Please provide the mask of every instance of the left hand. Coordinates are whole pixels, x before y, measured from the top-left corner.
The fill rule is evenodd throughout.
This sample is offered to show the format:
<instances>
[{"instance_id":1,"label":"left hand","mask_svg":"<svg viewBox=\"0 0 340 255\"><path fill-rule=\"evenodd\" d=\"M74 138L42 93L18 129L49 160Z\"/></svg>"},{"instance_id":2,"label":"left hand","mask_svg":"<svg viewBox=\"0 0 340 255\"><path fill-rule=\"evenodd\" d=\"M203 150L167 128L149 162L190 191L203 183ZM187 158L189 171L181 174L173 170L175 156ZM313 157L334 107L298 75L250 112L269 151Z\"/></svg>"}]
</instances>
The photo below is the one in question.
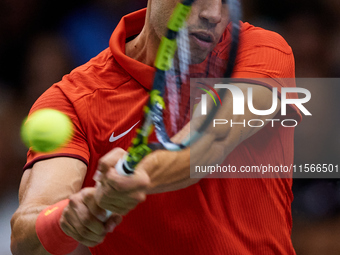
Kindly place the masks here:
<instances>
[{"instance_id":1,"label":"left hand","mask_svg":"<svg viewBox=\"0 0 340 255\"><path fill-rule=\"evenodd\" d=\"M60 221L60 226L64 233L84 245L89 247L93 247L103 242L105 237L108 232L112 232L116 226L120 223L122 219L120 215L113 214L107 219L105 220L106 212L96 204L94 197L96 190L95 188L85 188L69 197L69 203L63 211Z\"/></svg>"},{"instance_id":2,"label":"left hand","mask_svg":"<svg viewBox=\"0 0 340 255\"><path fill-rule=\"evenodd\" d=\"M125 215L146 199L146 194L148 187L150 184L150 179L147 173L141 167L135 170L134 174L127 176L123 176L117 173L116 169L114 168L119 159L123 158L126 153L127 152L120 148L115 148L102 157L99 162L95 180L99 183L96 190L95 199L98 205L102 208L121 215Z\"/></svg>"}]
</instances>

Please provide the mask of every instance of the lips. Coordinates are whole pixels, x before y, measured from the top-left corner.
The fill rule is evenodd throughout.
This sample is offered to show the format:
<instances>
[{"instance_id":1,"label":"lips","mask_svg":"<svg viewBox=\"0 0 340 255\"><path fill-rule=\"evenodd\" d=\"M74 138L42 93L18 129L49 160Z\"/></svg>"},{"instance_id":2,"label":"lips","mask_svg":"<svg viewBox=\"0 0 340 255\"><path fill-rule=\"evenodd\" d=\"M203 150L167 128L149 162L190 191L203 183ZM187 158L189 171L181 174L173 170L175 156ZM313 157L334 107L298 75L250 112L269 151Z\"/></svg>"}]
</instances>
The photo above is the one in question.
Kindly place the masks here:
<instances>
[{"instance_id":1,"label":"lips","mask_svg":"<svg viewBox=\"0 0 340 255\"><path fill-rule=\"evenodd\" d=\"M198 33L191 33L191 35L192 35L197 38L197 39L205 42L212 43L213 41L213 39L211 35L207 33L200 32Z\"/></svg>"},{"instance_id":2,"label":"lips","mask_svg":"<svg viewBox=\"0 0 340 255\"><path fill-rule=\"evenodd\" d=\"M212 45L215 40L213 35L211 33L200 31L202 32L194 32L190 33L190 35L194 40L199 47L202 48L211 48Z\"/></svg>"}]
</instances>

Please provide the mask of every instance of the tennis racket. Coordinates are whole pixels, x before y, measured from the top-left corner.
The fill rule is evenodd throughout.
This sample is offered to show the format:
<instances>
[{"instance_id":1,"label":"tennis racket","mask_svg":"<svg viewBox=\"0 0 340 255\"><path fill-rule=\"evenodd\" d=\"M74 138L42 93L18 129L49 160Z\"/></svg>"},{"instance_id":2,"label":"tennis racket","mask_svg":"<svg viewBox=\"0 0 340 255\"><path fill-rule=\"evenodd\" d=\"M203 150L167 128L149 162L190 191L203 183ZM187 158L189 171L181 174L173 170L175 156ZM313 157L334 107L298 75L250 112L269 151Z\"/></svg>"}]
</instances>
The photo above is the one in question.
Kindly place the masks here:
<instances>
[{"instance_id":1,"label":"tennis racket","mask_svg":"<svg viewBox=\"0 0 340 255\"><path fill-rule=\"evenodd\" d=\"M218 110L219 106L213 107L200 126L180 143L173 143L170 139L170 135L176 134L190 119L190 74L195 73L203 73L190 67L190 45L188 31L186 27L186 20L190 13L191 7L195 0L185 0L177 4L168 23L166 35L162 37L156 57L155 62L156 71L153 85L148 103L144 110L145 113L143 125L138 129L126 156L126 157L120 160L115 167L118 173L124 175L128 175L133 174L135 168L140 161L153 150L159 148L171 151L179 151L195 143L202 135L212 121ZM227 5L228 3L231 31L230 46L228 59L224 74L220 73L220 77L231 77L234 67L236 59L239 39L241 12L241 5L239 0L228 0ZM215 63L211 63L212 56L209 56L203 72L206 78L210 68L218 69ZM159 143L155 144L149 144L149 137L154 129ZM221 100L223 100L225 93L225 89L219 93ZM203 66L199 65L198 70Z\"/></svg>"},{"instance_id":2,"label":"tennis racket","mask_svg":"<svg viewBox=\"0 0 340 255\"><path fill-rule=\"evenodd\" d=\"M214 77L223 78L231 77L236 61L239 39L241 12L241 5L239 0L228 0L228 4L231 30L228 59L227 63L218 61L214 61L214 58L211 53L207 58L209 60L197 65L191 65L191 56L189 35L186 25L186 20L190 13L191 7L195 0L184 0L177 4L168 23L166 35L162 37L155 60L156 71L154 80L148 103L144 109L144 121L141 128L137 129L135 138L132 140L132 144L128 149L128 154L123 158L119 160L115 167L116 171L122 175L129 175L133 174L135 168L144 157L154 150L159 149L163 149L171 151L177 151L182 150L198 141L202 136L211 123L219 109L219 105L213 106L199 126L193 131L191 128L191 134L179 143L174 143L169 138L179 132L190 120L191 111L190 88L190 80L191 76L204 78L209 76L210 70L222 70ZM158 143L149 143L150 134L155 131ZM225 94L225 89L219 93L221 101ZM107 210L107 218L113 213Z\"/></svg>"}]
</instances>

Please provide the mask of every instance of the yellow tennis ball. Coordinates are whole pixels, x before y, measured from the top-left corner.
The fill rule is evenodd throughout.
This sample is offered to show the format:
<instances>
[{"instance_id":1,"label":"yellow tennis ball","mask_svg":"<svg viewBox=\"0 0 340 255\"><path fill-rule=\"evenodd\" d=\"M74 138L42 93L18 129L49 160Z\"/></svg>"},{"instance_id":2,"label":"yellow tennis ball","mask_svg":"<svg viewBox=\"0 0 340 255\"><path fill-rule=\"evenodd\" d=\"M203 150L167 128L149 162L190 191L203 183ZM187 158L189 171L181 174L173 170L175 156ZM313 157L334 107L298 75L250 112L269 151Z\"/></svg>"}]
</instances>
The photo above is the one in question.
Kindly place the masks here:
<instances>
[{"instance_id":1,"label":"yellow tennis ball","mask_svg":"<svg viewBox=\"0 0 340 255\"><path fill-rule=\"evenodd\" d=\"M59 111L52 109L47 108L36 111L25 119L23 124L21 128L21 136L23 141L27 147L32 147L32 150L39 152L50 152L55 150L67 144L70 140L73 134L73 126L71 121L69 117L63 113Z\"/></svg>"}]
</instances>

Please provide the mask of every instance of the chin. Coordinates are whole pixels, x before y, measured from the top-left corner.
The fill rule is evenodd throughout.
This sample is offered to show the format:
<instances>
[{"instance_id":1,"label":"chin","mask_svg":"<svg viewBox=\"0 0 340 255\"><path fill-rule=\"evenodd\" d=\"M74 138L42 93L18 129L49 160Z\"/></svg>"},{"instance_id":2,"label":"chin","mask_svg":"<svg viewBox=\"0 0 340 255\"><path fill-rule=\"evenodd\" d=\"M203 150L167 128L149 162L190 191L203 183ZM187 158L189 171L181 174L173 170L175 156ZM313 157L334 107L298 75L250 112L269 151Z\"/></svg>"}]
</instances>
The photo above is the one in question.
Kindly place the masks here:
<instances>
[{"instance_id":1,"label":"chin","mask_svg":"<svg viewBox=\"0 0 340 255\"><path fill-rule=\"evenodd\" d=\"M191 64L194 65L202 63L205 59L206 58L200 58L196 57L191 59Z\"/></svg>"},{"instance_id":2,"label":"chin","mask_svg":"<svg viewBox=\"0 0 340 255\"><path fill-rule=\"evenodd\" d=\"M209 53L200 51L201 52L192 52L191 55L191 64L199 64L203 62L205 60Z\"/></svg>"}]
</instances>

